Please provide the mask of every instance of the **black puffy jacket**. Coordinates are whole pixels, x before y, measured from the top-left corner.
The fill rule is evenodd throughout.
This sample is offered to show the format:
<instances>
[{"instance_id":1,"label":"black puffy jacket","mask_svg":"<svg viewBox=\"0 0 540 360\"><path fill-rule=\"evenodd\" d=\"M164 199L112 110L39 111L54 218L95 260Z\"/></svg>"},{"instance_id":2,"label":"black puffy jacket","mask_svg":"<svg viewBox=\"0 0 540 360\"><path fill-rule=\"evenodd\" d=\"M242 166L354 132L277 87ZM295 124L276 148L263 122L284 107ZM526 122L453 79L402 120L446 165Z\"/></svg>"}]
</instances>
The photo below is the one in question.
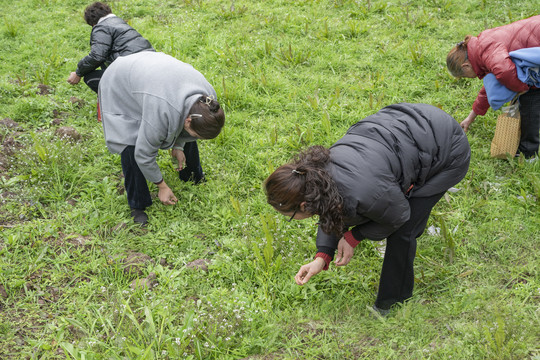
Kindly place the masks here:
<instances>
[{"instance_id":1,"label":"black puffy jacket","mask_svg":"<svg viewBox=\"0 0 540 360\"><path fill-rule=\"evenodd\" d=\"M115 15L105 19L93 26L90 39L91 50L89 54L80 61L77 66L76 74L81 77L103 65L108 65L114 61L118 56L124 56L143 51L155 51L149 41L142 37L139 33L120 18Z\"/></svg>"},{"instance_id":2,"label":"black puffy jacket","mask_svg":"<svg viewBox=\"0 0 540 360\"><path fill-rule=\"evenodd\" d=\"M367 239L376 240L384 239L404 224L410 217L409 197L428 197L445 191L460 181L467 174L470 158L470 148L466 135L454 118L438 108L430 105L401 103L389 106L350 127L346 134L330 148L330 161L327 168L344 200L344 222L357 240ZM329 253L320 248L336 249L339 238L325 233L319 228L317 236L317 246L320 251ZM415 186L408 192L411 185Z\"/></svg>"}]
</instances>

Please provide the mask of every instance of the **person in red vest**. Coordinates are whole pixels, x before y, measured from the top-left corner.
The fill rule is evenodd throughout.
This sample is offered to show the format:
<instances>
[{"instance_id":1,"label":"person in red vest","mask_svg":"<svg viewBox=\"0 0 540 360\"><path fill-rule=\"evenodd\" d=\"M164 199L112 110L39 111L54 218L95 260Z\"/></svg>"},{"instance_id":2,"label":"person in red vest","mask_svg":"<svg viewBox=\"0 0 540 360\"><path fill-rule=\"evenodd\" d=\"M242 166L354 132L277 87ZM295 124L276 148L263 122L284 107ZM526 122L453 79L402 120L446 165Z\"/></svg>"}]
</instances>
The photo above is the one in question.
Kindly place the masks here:
<instances>
[{"instance_id":1,"label":"person in red vest","mask_svg":"<svg viewBox=\"0 0 540 360\"><path fill-rule=\"evenodd\" d=\"M508 52L525 48L540 47L540 14L529 18L517 21L513 23L483 31L477 36L468 35L447 54L447 66L450 73L456 77L478 78L483 79L487 74L492 73L500 83L510 90L520 93L519 100L519 105L521 117L521 137L518 152L523 154L527 158L534 157L538 152L540 142L539 138L540 128L540 90L529 86L518 79L516 67ZM461 122L461 126L466 132L479 114L484 116L490 107L484 86L482 87L467 118Z\"/></svg>"}]
</instances>

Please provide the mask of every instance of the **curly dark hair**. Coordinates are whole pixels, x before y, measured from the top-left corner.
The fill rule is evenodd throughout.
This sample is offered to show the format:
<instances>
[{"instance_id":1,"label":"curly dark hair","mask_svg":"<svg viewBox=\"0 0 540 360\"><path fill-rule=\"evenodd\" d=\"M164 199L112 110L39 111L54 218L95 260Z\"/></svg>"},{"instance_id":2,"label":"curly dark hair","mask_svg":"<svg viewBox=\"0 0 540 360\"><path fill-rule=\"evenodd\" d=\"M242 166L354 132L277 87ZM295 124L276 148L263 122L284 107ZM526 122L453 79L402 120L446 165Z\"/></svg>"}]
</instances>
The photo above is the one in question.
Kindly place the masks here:
<instances>
[{"instance_id":1,"label":"curly dark hair","mask_svg":"<svg viewBox=\"0 0 540 360\"><path fill-rule=\"evenodd\" d=\"M97 24L100 18L112 13L111 8L107 4L99 2L94 2L94 3L86 7L84 14L84 18L88 25L93 26Z\"/></svg>"},{"instance_id":2,"label":"curly dark hair","mask_svg":"<svg viewBox=\"0 0 540 360\"><path fill-rule=\"evenodd\" d=\"M201 96L190 109L189 115L194 114L202 115L202 117L192 117L191 126L192 130L196 132L202 139L212 139L218 136L225 123L225 114L218 101L209 96Z\"/></svg>"},{"instance_id":3,"label":"curly dark hair","mask_svg":"<svg viewBox=\"0 0 540 360\"><path fill-rule=\"evenodd\" d=\"M293 161L278 168L267 178L264 184L267 197L267 202L280 212L292 212L299 209L301 203L305 201L305 212L318 215L321 228L326 233L340 236L344 233L343 212L343 200L333 179L325 169L330 160L330 153L328 149L322 146L312 146L294 157Z\"/></svg>"}]
</instances>

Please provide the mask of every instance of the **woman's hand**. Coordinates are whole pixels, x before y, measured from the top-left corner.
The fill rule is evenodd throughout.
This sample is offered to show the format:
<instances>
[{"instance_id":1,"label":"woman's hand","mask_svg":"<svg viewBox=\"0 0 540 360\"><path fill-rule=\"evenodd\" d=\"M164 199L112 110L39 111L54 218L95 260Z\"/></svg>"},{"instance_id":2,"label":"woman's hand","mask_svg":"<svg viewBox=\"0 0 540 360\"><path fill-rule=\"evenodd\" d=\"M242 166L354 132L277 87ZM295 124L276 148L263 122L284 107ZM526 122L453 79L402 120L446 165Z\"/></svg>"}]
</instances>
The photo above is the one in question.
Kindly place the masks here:
<instances>
[{"instance_id":1,"label":"woman's hand","mask_svg":"<svg viewBox=\"0 0 540 360\"><path fill-rule=\"evenodd\" d=\"M68 76L67 82L72 85L75 85L79 83L81 79L76 73L77 72L71 72L69 78Z\"/></svg>"},{"instance_id":2,"label":"woman's hand","mask_svg":"<svg viewBox=\"0 0 540 360\"><path fill-rule=\"evenodd\" d=\"M313 261L309 263L302 266L299 271L295 276L295 280L298 285L302 285L308 282L310 278L314 275L318 274L324 268L326 264L323 258L318 257Z\"/></svg>"},{"instance_id":3,"label":"woman's hand","mask_svg":"<svg viewBox=\"0 0 540 360\"><path fill-rule=\"evenodd\" d=\"M471 111L465 120L463 120L460 124L460 125L465 132L467 132L471 124L474 122L477 115L474 111Z\"/></svg>"},{"instance_id":4,"label":"woman's hand","mask_svg":"<svg viewBox=\"0 0 540 360\"><path fill-rule=\"evenodd\" d=\"M178 171L182 170L186 159L185 155L183 151L179 149L172 149L171 154L171 156L177 159L178 163L178 168L174 169L177 171Z\"/></svg>"},{"instance_id":5,"label":"woman's hand","mask_svg":"<svg viewBox=\"0 0 540 360\"><path fill-rule=\"evenodd\" d=\"M354 248L350 245L348 243L345 239L346 238L342 237L339 242L337 251L338 250L335 262L336 267L337 266L343 266L348 264L354 254Z\"/></svg>"},{"instance_id":6,"label":"woman's hand","mask_svg":"<svg viewBox=\"0 0 540 360\"><path fill-rule=\"evenodd\" d=\"M159 189L158 194L158 196L161 202L166 205L174 205L178 201L171 189L168 186L163 180L159 185L157 185Z\"/></svg>"}]
</instances>

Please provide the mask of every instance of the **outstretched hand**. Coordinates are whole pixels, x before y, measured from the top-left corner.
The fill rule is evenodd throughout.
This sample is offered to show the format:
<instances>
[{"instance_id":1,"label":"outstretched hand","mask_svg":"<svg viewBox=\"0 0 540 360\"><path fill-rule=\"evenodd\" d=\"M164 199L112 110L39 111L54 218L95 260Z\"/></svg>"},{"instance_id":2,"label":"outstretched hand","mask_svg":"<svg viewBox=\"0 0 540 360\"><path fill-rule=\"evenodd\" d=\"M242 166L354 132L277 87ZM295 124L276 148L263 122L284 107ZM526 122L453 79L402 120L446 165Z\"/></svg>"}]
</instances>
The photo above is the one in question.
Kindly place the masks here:
<instances>
[{"instance_id":1,"label":"outstretched hand","mask_svg":"<svg viewBox=\"0 0 540 360\"><path fill-rule=\"evenodd\" d=\"M473 111L471 111L465 120L464 120L459 124L466 133L468 131L470 126L475 120L477 116L477 114Z\"/></svg>"},{"instance_id":2,"label":"outstretched hand","mask_svg":"<svg viewBox=\"0 0 540 360\"><path fill-rule=\"evenodd\" d=\"M72 85L75 85L79 83L81 79L76 73L77 72L71 72L69 78L68 76L67 82Z\"/></svg>"},{"instance_id":3,"label":"outstretched hand","mask_svg":"<svg viewBox=\"0 0 540 360\"><path fill-rule=\"evenodd\" d=\"M298 272L295 277L295 282L299 285L303 285L308 282L311 277L317 274L322 271L326 264L323 258L318 257L313 261L309 263L302 266Z\"/></svg>"},{"instance_id":4,"label":"outstretched hand","mask_svg":"<svg viewBox=\"0 0 540 360\"><path fill-rule=\"evenodd\" d=\"M185 155L183 151L179 149L173 149L171 152L171 156L177 159L178 163L178 167L174 170L178 171L182 170L186 159Z\"/></svg>"},{"instance_id":5,"label":"outstretched hand","mask_svg":"<svg viewBox=\"0 0 540 360\"><path fill-rule=\"evenodd\" d=\"M174 205L178 201L176 197L172 191L167 185L164 181L162 183L158 185L159 189L158 193L158 197L163 204L168 205Z\"/></svg>"},{"instance_id":6,"label":"outstretched hand","mask_svg":"<svg viewBox=\"0 0 540 360\"><path fill-rule=\"evenodd\" d=\"M348 243L345 239L346 238L342 237L339 242L338 245L337 254L335 262L336 266L343 266L348 264L354 254L354 248L350 245Z\"/></svg>"}]
</instances>

